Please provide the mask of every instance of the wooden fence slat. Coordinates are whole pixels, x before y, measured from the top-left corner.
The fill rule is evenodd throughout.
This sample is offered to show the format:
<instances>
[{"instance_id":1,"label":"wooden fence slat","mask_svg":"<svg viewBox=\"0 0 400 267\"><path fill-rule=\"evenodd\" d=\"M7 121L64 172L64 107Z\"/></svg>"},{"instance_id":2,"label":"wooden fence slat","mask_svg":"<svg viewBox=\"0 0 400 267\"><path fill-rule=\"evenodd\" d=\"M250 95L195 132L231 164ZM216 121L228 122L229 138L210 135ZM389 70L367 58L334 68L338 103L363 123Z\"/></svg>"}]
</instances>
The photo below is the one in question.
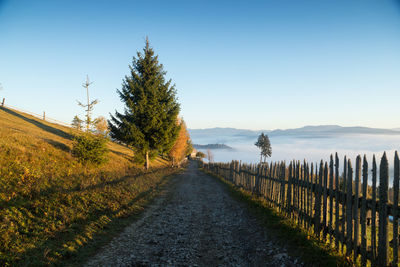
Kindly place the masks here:
<instances>
[{"instance_id":1,"label":"wooden fence slat","mask_svg":"<svg viewBox=\"0 0 400 267\"><path fill-rule=\"evenodd\" d=\"M350 159L348 160L347 169L347 184L346 189L347 193L346 204L346 255L348 256L351 254L352 250L352 231L353 227L352 222L352 196L353 198L352 191L352 181L353 171Z\"/></svg>"},{"instance_id":2,"label":"wooden fence slat","mask_svg":"<svg viewBox=\"0 0 400 267\"><path fill-rule=\"evenodd\" d=\"M330 156L329 171L329 190L330 194L329 199L329 221L328 226L329 232L329 240L331 246L332 244L332 237L333 233L332 228L333 230L333 223L332 225L333 219L333 188L334 170L333 155Z\"/></svg>"},{"instance_id":3,"label":"wooden fence slat","mask_svg":"<svg viewBox=\"0 0 400 267\"><path fill-rule=\"evenodd\" d=\"M310 190L310 198L309 209L310 214L309 221L310 229L312 226L312 219L314 215L313 212L313 204L315 196L315 192L313 196L313 192L311 186L316 184L314 177L314 167L312 162L311 165L310 172L311 170L310 175L309 181L310 179L310 186L309 184Z\"/></svg>"},{"instance_id":4,"label":"wooden fence slat","mask_svg":"<svg viewBox=\"0 0 400 267\"><path fill-rule=\"evenodd\" d=\"M339 224L340 220L339 207L339 195L340 191L339 184L339 160L338 155L339 154L335 153L335 247L338 252L339 248Z\"/></svg>"},{"instance_id":5,"label":"wooden fence slat","mask_svg":"<svg viewBox=\"0 0 400 267\"><path fill-rule=\"evenodd\" d=\"M288 172L288 178L287 193L286 197L287 201L286 206L287 211L287 215L290 219L292 217L291 196L291 189L292 171L292 162L290 162Z\"/></svg>"},{"instance_id":6,"label":"wooden fence slat","mask_svg":"<svg viewBox=\"0 0 400 267\"><path fill-rule=\"evenodd\" d=\"M399 159L397 151L395 152L394 167L393 188L393 243L393 257L392 266L398 266L398 242L399 240L398 235L399 237L398 230L398 213L399 191L399 181L400 177L399 168Z\"/></svg>"},{"instance_id":7,"label":"wooden fence slat","mask_svg":"<svg viewBox=\"0 0 400 267\"><path fill-rule=\"evenodd\" d=\"M276 200L276 205L279 209L280 205L279 200L280 202L281 189L282 167L283 163L279 163L278 167L277 178L278 178L276 182L276 189L277 187L276 194L275 198Z\"/></svg>"},{"instance_id":8,"label":"wooden fence slat","mask_svg":"<svg viewBox=\"0 0 400 267\"><path fill-rule=\"evenodd\" d=\"M388 218L387 210L388 194L388 177L389 179L388 170L388 161L385 152L380 163L379 191L379 207L378 211L379 213L379 217L378 248L378 263L377 261L378 266L387 266L388 262Z\"/></svg>"},{"instance_id":9,"label":"wooden fence slat","mask_svg":"<svg viewBox=\"0 0 400 267\"><path fill-rule=\"evenodd\" d=\"M303 202L302 208L303 218L303 227L306 228L307 220L307 198L306 181L306 164L305 159L303 163L302 182Z\"/></svg>"},{"instance_id":10,"label":"wooden fence slat","mask_svg":"<svg viewBox=\"0 0 400 267\"><path fill-rule=\"evenodd\" d=\"M324 240L325 240L327 233L326 229L327 225L327 194L328 176L328 166L326 162L325 161L324 171L323 190L323 221L322 225L323 231L323 236Z\"/></svg>"},{"instance_id":11,"label":"wooden fence slat","mask_svg":"<svg viewBox=\"0 0 400 267\"><path fill-rule=\"evenodd\" d=\"M323 175L323 161L321 161L319 169L319 179L317 189L317 193L315 205L315 230L314 230L318 238L320 237L320 233L321 215L321 195L322 191Z\"/></svg>"},{"instance_id":12,"label":"wooden fence slat","mask_svg":"<svg viewBox=\"0 0 400 267\"><path fill-rule=\"evenodd\" d=\"M361 230L361 264L362 266L366 266L367 262L367 247L366 226L366 201L368 196L367 196L368 174L368 163L365 155L364 154L362 169L362 175L363 179L362 182L362 199L360 216Z\"/></svg>"},{"instance_id":13,"label":"wooden fence slat","mask_svg":"<svg viewBox=\"0 0 400 267\"><path fill-rule=\"evenodd\" d=\"M280 202L280 206L281 212L283 212L285 207L285 192L286 170L286 165L287 164L283 163L281 169L281 189Z\"/></svg>"},{"instance_id":14,"label":"wooden fence slat","mask_svg":"<svg viewBox=\"0 0 400 267\"><path fill-rule=\"evenodd\" d=\"M294 181L294 199L293 199L295 202L293 204L295 212L294 213L297 223L299 222L299 163L297 162L295 162Z\"/></svg>"},{"instance_id":15,"label":"wooden fence slat","mask_svg":"<svg viewBox=\"0 0 400 267\"><path fill-rule=\"evenodd\" d=\"M372 266L376 266L377 260L377 256L376 235L376 203L377 197L376 193L377 175L377 168L375 155L373 155L372 178L372 203L373 203L371 211L371 250Z\"/></svg>"},{"instance_id":16,"label":"wooden fence slat","mask_svg":"<svg viewBox=\"0 0 400 267\"><path fill-rule=\"evenodd\" d=\"M358 155L356 159L355 183L354 202L353 218L354 220L354 237L353 241L354 255L354 263L358 262L357 261L358 256L359 236L359 226L360 222L359 213L359 194L360 186L359 188L360 183L361 171L361 157Z\"/></svg>"},{"instance_id":17,"label":"wooden fence slat","mask_svg":"<svg viewBox=\"0 0 400 267\"><path fill-rule=\"evenodd\" d=\"M309 219L311 215L310 212L310 204L309 206L310 200L310 182L309 171L309 167L308 163L306 164L305 165L305 173L306 179L305 177L306 185L306 221L306 226L307 230L308 230L310 226L310 222Z\"/></svg>"},{"instance_id":18,"label":"wooden fence slat","mask_svg":"<svg viewBox=\"0 0 400 267\"><path fill-rule=\"evenodd\" d=\"M303 196L304 198L303 190L304 166L300 164L300 170L299 168L300 174L299 182L300 198L300 216L301 222L300 220L300 225L303 225L304 223L304 208L303 210L304 205L304 201Z\"/></svg>"},{"instance_id":19,"label":"wooden fence slat","mask_svg":"<svg viewBox=\"0 0 400 267\"><path fill-rule=\"evenodd\" d=\"M344 249L344 245L346 242L346 235L347 231L346 226L346 206L345 204L347 201L347 158L345 155L344 160L344 164L343 175L342 180L343 178L342 187L342 197L343 195L342 204L342 225L341 242L342 244L341 251L343 255Z\"/></svg>"}]
</instances>

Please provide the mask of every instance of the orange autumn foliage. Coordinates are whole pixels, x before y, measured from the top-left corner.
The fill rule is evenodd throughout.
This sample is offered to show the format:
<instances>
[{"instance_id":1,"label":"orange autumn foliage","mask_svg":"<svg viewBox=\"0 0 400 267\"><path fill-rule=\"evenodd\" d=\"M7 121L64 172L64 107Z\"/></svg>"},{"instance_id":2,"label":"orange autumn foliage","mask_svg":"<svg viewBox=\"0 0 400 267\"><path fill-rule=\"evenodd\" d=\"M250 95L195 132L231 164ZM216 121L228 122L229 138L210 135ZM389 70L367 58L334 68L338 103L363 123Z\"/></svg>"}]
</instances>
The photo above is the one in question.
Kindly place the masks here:
<instances>
[{"instance_id":1,"label":"orange autumn foliage","mask_svg":"<svg viewBox=\"0 0 400 267\"><path fill-rule=\"evenodd\" d=\"M188 140L190 140L190 137L186 127L186 125L182 120L180 123L180 127L179 134L175 143L171 150L170 149L169 155L172 159L174 164L178 163L179 166L179 163L186 155L185 154L188 143Z\"/></svg>"}]
</instances>

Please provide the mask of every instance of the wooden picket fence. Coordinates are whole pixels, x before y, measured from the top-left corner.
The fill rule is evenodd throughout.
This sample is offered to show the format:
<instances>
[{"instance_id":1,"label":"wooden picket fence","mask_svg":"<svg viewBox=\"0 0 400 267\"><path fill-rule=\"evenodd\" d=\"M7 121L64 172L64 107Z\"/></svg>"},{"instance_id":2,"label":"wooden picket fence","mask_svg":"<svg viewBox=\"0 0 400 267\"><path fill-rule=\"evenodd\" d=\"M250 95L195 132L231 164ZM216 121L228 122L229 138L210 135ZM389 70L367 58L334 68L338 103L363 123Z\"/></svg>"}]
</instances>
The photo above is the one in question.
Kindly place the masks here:
<instances>
[{"instance_id":1,"label":"wooden picket fence","mask_svg":"<svg viewBox=\"0 0 400 267\"><path fill-rule=\"evenodd\" d=\"M394 167L392 191L393 195L389 201L389 166L386 153L382 156L378 172L375 155L372 164L372 177L369 177L369 166L366 158L357 157L354 169L349 158L344 157L343 172L339 174L339 159L337 155L331 157L329 162L320 162L319 166L305 162L292 161L287 167L285 162L266 164L243 164L236 161L229 163L204 163L203 168L207 171L221 177L239 187L265 199L267 203L308 231L337 249L363 266L369 261L372 266L398 266L399 231L398 233L399 215L398 203L399 199L399 159L397 151L394 158ZM379 175L379 185L377 188L377 179ZM368 178L372 178L369 185ZM388 220L391 215L393 220Z\"/></svg>"}]
</instances>

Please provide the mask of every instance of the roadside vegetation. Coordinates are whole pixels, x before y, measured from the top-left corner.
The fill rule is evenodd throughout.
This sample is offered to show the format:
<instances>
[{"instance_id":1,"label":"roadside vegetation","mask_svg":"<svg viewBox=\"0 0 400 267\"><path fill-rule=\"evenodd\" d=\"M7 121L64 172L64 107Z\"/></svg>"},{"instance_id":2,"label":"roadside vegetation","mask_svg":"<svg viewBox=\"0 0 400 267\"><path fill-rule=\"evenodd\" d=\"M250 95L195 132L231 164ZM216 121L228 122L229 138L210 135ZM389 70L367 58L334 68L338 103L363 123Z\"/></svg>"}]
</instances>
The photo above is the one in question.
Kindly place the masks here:
<instances>
[{"instance_id":1,"label":"roadside vegetation","mask_svg":"<svg viewBox=\"0 0 400 267\"><path fill-rule=\"evenodd\" d=\"M133 61L130 78L127 76L119 93L126 105L125 114L117 113L109 123L104 117L92 118L92 111L98 100L90 101L89 92L90 81L88 77L83 85L87 94L87 104L78 102L86 111L85 120L81 120L77 115L73 119L71 128L53 124L37 118L0 106L0 266L33 266L56 265L67 261L74 265L82 260L83 255L97 249L95 240L105 241L101 236L109 237L143 209L146 204L155 196L168 177L179 170L170 165L180 166L187 155L191 153L193 148L184 122L178 117L180 106L176 98L176 91L171 82L164 79L165 73L147 39L145 49Z\"/></svg>"},{"instance_id":2,"label":"roadside vegetation","mask_svg":"<svg viewBox=\"0 0 400 267\"><path fill-rule=\"evenodd\" d=\"M214 174L207 172L210 175L214 177L228 189L232 197L246 204L249 211L258 218L267 231L270 237L287 248L290 255L299 258L304 262L306 266L324 266L328 267L345 266L352 266L351 260L340 254L327 244L319 240L290 220L281 215L275 210L269 207L266 201L262 197L258 197L243 189L238 187L222 178Z\"/></svg>"},{"instance_id":3,"label":"roadside vegetation","mask_svg":"<svg viewBox=\"0 0 400 267\"><path fill-rule=\"evenodd\" d=\"M0 113L0 266L29 265L42 265L55 264L63 260L76 256L77 251L88 243L117 219L125 218L138 213L168 175L176 171L168 167L170 163L159 158L155 159L149 172L145 173L141 166L132 164L132 150L112 142L106 143L109 150L107 162L99 166L83 163L72 155L73 139L74 132L71 128L55 125L9 109L1 108Z\"/></svg>"}]
</instances>

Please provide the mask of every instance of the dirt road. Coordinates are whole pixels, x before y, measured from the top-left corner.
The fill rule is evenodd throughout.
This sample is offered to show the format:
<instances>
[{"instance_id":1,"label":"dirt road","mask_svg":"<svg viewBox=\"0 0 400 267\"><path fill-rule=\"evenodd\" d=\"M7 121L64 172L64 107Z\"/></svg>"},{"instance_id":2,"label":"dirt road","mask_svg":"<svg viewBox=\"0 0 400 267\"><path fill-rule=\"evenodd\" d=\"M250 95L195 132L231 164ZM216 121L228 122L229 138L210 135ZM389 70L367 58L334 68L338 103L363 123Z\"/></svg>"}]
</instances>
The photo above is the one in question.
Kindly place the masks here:
<instances>
[{"instance_id":1,"label":"dirt road","mask_svg":"<svg viewBox=\"0 0 400 267\"><path fill-rule=\"evenodd\" d=\"M244 205L231 198L226 191L226 188L213 178L199 171L196 163L192 162L184 173L178 175L173 179L172 184L155 202L144 214L142 218L125 229L122 233L87 262L86 266L246 266L303 266L299 261L288 256L285 249L279 246L269 239L264 229L247 211Z\"/></svg>"}]
</instances>

